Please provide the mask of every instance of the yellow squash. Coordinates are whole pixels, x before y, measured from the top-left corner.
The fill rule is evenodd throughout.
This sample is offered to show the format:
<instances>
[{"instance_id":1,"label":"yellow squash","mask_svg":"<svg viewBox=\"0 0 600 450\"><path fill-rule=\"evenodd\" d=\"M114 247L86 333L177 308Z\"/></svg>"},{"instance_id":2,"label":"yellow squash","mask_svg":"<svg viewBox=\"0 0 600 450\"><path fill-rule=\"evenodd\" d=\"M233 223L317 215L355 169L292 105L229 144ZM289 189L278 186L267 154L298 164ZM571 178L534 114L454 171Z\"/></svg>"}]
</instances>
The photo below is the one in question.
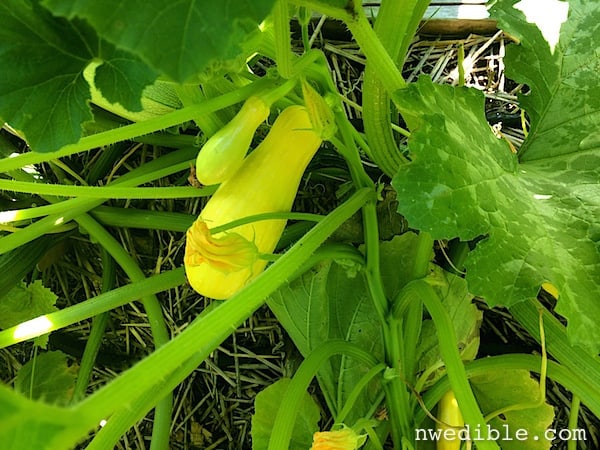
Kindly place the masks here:
<instances>
[{"instance_id":1,"label":"yellow squash","mask_svg":"<svg viewBox=\"0 0 600 450\"><path fill-rule=\"evenodd\" d=\"M321 138L314 132L306 108L299 106L290 106L279 115L265 139L245 160L234 176L224 181L201 212L199 217L188 231L184 261L188 280L192 287L200 294L210 298L219 299L229 298L265 269L267 262L258 255L272 253L285 227L286 220L265 220L252 222L214 235L209 230L235 220L262 213L287 212L291 209L303 172L322 142Z\"/></svg>"},{"instance_id":2,"label":"yellow squash","mask_svg":"<svg viewBox=\"0 0 600 450\"><path fill-rule=\"evenodd\" d=\"M242 164L257 128L269 115L271 107L260 97L253 96L248 98L233 119L212 136L208 140L203 146L198 155L196 162L196 177L203 185L211 185L221 183L235 174Z\"/></svg>"},{"instance_id":3,"label":"yellow squash","mask_svg":"<svg viewBox=\"0 0 600 450\"><path fill-rule=\"evenodd\" d=\"M464 426L464 421L456 399L454 393L451 391L447 391L438 404L438 420L443 423L440 427L442 434L436 445L436 450L459 450L461 446L461 440L458 435L459 430ZM444 433L450 433L445 436ZM449 436L455 436L453 439Z\"/></svg>"}]
</instances>

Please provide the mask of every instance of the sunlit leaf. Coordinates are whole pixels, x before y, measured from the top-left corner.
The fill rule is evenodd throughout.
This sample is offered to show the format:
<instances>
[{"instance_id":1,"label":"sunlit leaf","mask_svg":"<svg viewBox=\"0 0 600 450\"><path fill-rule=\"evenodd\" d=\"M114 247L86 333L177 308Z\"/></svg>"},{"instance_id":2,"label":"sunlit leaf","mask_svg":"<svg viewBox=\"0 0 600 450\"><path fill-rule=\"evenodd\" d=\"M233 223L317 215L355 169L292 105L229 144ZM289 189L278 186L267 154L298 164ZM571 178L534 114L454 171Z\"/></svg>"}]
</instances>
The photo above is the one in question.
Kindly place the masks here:
<instances>
[{"instance_id":1,"label":"sunlit leaf","mask_svg":"<svg viewBox=\"0 0 600 450\"><path fill-rule=\"evenodd\" d=\"M151 83L158 75L134 55L115 47L100 39L92 28L81 20L68 21L52 15L35 0L7 0L0 3L0 65L3 69L0 74L0 117L13 128L23 133L28 143L34 151L43 152L55 151L65 145L77 142L82 137L82 124L92 120L91 110L88 103L91 99L90 88L82 73L93 60L98 64L96 84L105 97L133 111L141 109L140 97L145 86Z\"/></svg>"},{"instance_id":2,"label":"sunlit leaf","mask_svg":"<svg viewBox=\"0 0 600 450\"><path fill-rule=\"evenodd\" d=\"M139 56L156 70L179 82L185 82L197 76L214 60L228 60L237 56L246 37L254 31L270 12L275 0L226 0L214 2L198 2L190 0L180 0L166 3L160 0L136 1L111 0L100 2L92 0L45 0L44 4L55 14L71 19L77 17L84 19L93 26L100 36L118 47Z\"/></svg>"}]
</instances>

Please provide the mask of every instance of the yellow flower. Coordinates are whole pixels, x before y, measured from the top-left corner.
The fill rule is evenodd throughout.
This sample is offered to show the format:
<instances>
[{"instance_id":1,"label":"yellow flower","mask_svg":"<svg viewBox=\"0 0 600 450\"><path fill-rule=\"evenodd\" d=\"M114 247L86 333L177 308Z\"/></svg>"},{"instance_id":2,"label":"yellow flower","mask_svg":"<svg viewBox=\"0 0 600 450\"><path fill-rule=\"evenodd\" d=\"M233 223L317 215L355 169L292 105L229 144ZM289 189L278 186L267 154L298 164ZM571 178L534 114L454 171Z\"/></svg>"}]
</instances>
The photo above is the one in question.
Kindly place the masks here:
<instances>
[{"instance_id":1,"label":"yellow flower","mask_svg":"<svg viewBox=\"0 0 600 450\"><path fill-rule=\"evenodd\" d=\"M290 212L303 172L322 142L321 138L314 132L306 108L299 106L290 106L280 114L263 142L245 159L243 164L233 176L223 182L201 212L200 216L187 233L186 252L184 261L188 280L193 288L203 296L218 299L228 299L264 270L268 261L258 258L260 254L272 253L286 225L286 220L261 220L236 227L226 232L211 235L208 230L242 218L264 213Z\"/></svg>"},{"instance_id":2,"label":"yellow flower","mask_svg":"<svg viewBox=\"0 0 600 450\"><path fill-rule=\"evenodd\" d=\"M310 450L355 450L361 447L364 443L366 439L366 436L357 434L352 428L345 427L341 430L318 432L314 433L312 446Z\"/></svg>"},{"instance_id":3,"label":"yellow flower","mask_svg":"<svg viewBox=\"0 0 600 450\"><path fill-rule=\"evenodd\" d=\"M187 244L184 259L185 264L191 266L199 266L204 263L208 264L216 269L225 273L238 271L253 265L258 258L258 250L253 242L249 241L242 236L236 233L226 233L221 237L216 237L212 236L205 222L197 219L187 232Z\"/></svg>"}]
</instances>

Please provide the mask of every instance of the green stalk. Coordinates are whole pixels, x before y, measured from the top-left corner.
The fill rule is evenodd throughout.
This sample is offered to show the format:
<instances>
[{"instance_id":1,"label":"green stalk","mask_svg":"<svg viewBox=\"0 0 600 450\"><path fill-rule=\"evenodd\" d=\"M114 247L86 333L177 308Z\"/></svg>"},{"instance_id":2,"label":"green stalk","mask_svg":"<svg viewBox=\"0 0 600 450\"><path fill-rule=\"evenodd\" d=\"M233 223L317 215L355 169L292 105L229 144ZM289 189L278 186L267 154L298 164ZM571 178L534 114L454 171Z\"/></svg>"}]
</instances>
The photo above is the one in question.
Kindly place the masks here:
<instances>
[{"instance_id":1,"label":"green stalk","mask_svg":"<svg viewBox=\"0 0 600 450\"><path fill-rule=\"evenodd\" d=\"M447 369L447 374L465 420L473 429L485 429L485 420L480 410L469 383L466 372L457 347L457 341L451 318L433 288L424 280L416 280L406 285L416 290L430 314L434 322L438 336L438 343L441 355ZM499 450L498 445L492 441L478 441L478 447L482 450Z\"/></svg>"},{"instance_id":2,"label":"green stalk","mask_svg":"<svg viewBox=\"0 0 600 450\"><path fill-rule=\"evenodd\" d=\"M290 20L287 0L276 0L273 12L273 19L275 35L275 50L277 66L279 73L283 78L289 79L293 76L291 58L292 58Z\"/></svg>"},{"instance_id":3,"label":"green stalk","mask_svg":"<svg viewBox=\"0 0 600 450\"><path fill-rule=\"evenodd\" d=\"M580 409L581 401L579 397L575 395L573 395L569 412L568 428L572 431L578 427L578 417ZM577 450L577 440L572 439L567 442L567 450Z\"/></svg>"},{"instance_id":4,"label":"green stalk","mask_svg":"<svg viewBox=\"0 0 600 450\"><path fill-rule=\"evenodd\" d=\"M354 344L341 340L329 340L316 349L302 362L290 383L282 399L281 406L277 412L269 442L268 450L276 450L289 448L292 433L300 403L312 380L325 362L331 357L341 354L352 358L370 367L377 367L377 360L369 353Z\"/></svg>"},{"instance_id":5,"label":"green stalk","mask_svg":"<svg viewBox=\"0 0 600 450\"><path fill-rule=\"evenodd\" d=\"M76 384L73 395L72 402L75 403L84 398L94 365L95 360L100 348L103 336L110 317L108 312L104 312L94 316L90 333L88 337L80 364ZM116 276L116 265L113 259L104 248L102 251L102 266L103 270L102 279L102 293L108 292L114 288Z\"/></svg>"},{"instance_id":6,"label":"green stalk","mask_svg":"<svg viewBox=\"0 0 600 450\"><path fill-rule=\"evenodd\" d=\"M397 376L384 383L392 433L396 449L404 438L412 436L414 432L408 411L410 411L410 397L405 385L405 378L404 367L400 365L403 359L402 352L401 334L399 330L399 323L394 320L389 320L389 307L383 286L381 276L379 246L379 235L375 201L366 203L363 209L363 219L365 234L366 258L367 262L366 273L367 283L373 302L382 322L382 329L384 340L384 346L386 363Z\"/></svg>"},{"instance_id":7,"label":"green stalk","mask_svg":"<svg viewBox=\"0 0 600 450\"><path fill-rule=\"evenodd\" d=\"M208 114L243 101L248 97L260 90L264 90L270 85L271 81L263 78L249 85L208 100L200 104L187 107L181 109L150 120L135 123L89 136L84 137L77 143L68 145L54 152L44 153L29 152L10 158L0 159L0 172L5 172L31 165L49 161L81 152L109 145L159 131L190 121L197 115Z\"/></svg>"},{"instance_id":8,"label":"green stalk","mask_svg":"<svg viewBox=\"0 0 600 450\"><path fill-rule=\"evenodd\" d=\"M15 223L53 214L61 214L66 208L61 202L51 204L15 210L7 210L0 212L0 223L6 224L7 223Z\"/></svg>"},{"instance_id":9,"label":"green stalk","mask_svg":"<svg viewBox=\"0 0 600 450\"><path fill-rule=\"evenodd\" d=\"M173 389L263 303L266 297L289 279L294 272L340 225L354 214L374 193L368 189L360 189L348 200L320 222L276 262L238 293L207 314L198 318L179 335L106 386L77 405L78 409L94 411L96 420L110 417L106 425L97 435L89 446L87 450L103 450L107 448L139 418L156 403L156 399L165 395ZM127 399L126 407L121 407L123 398Z\"/></svg>"},{"instance_id":10,"label":"green stalk","mask_svg":"<svg viewBox=\"0 0 600 450\"><path fill-rule=\"evenodd\" d=\"M395 175L399 167L407 161L398 148L394 138L391 125L390 94L384 87L373 65L372 60L368 59L364 74L363 93L363 112L362 116L366 134L372 150L371 156L384 173L391 177ZM394 61L401 57L400 66L405 58L411 40L430 0L382 0L374 27L375 33Z\"/></svg>"},{"instance_id":11,"label":"green stalk","mask_svg":"<svg viewBox=\"0 0 600 450\"><path fill-rule=\"evenodd\" d=\"M60 184L54 184L0 179L0 189L17 192L35 194L43 196L79 197L99 199L165 199L192 198L206 196L205 191L194 187L144 187L140 188L128 187L83 186Z\"/></svg>"},{"instance_id":12,"label":"green stalk","mask_svg":"<svg viewBox=\"0 0 600 450\"><path fill-rule=\"evenodd\" d=\"M189 214L167 211L157 211L105 206L99 206L90 211L90 215L105 226L145 229L159 230L179 232L185 232L193 223L197 216Z\"/></svg>"},{"instance_id":13,"label":"green stalk","mask_svg":"<svg viewBox=\"0 0 600 450\"><path fill-rule=\"evenodd\" d=\"M399 446L403 437L412 436L413 430L408 412L410 411L410 399L409 394L404 384L403 369L400 364L402 360L401 335L399 328L400 322L393 319L389 321L389 303L386 297L381 276L379 246L379 232L375 200L366 203L363 207L363 225L365 236L366 260L366 268L365 273L368 287L373 304L381 322L384 342L385 361L396 376L384 383L388 408L390 412L391 428L395 446ZM343 138L343 142L332 141L345 158L348 164L353 181L358 186L365 186L374 190L374 184L364 171L354 139L354 133L345 115L339 114L336 121Z\"/></svg>"},{"instance_id":14,"label":"green stalk","mask_svg":"<svg viewBox=\"0 0 600 450\"><path fill-rule=\"evenodd\" d=\"M298 13L298 21L301 27L301 37L305 53L310 50L310 41L308 28L311 18L311 12L304 7L300 7Z\"/></svg>"},{"instance_id":15,"label":"green stalk","mask_svg":"<svg viewBox=\"0 0 600 450\"><path fill-rule=\"evenodd\" d=\"M423 307L422 302L419 296L415 296L408 306L406 313L403 317L403 333L404 355L403 363L405 380L411 385L414 385L417 368L417 347L423 321ZM420 232L417 238L417 249L412 266L411 280L421 279L428 275L433 252L433 240L430 234L425 232Z\"/></svg>"},{"instance_id":16,"label":"green stalk","mask_svg":"<svg viewBox=\"0 0 600 450\"><path fill-rule=\"evenodd\" d=\"M348 22L347 25L366 57L368 62L377 73L382 84L388 93L392 93L399 89L406 87L406 83L396 65L384 46L375 33L361 8L357 14L355 20Z\"/></svg>"},{"instance_id":17,"label":"green stalk","mask_svg":"<svg viewBox=\"0 0 600 450\"><path fill-rule=\"evenodd\" d=\"M140 297L150 295L180 286L186 282L184 268L179 268L152 277L117 288L93 298L58 311L41 316L46 327L42 328L32 326L34 322L40 324L39 318L0 331L0 348L4 348L15 344L68 326L81 321L140 299Z\"/></svg>"}]
</instances>

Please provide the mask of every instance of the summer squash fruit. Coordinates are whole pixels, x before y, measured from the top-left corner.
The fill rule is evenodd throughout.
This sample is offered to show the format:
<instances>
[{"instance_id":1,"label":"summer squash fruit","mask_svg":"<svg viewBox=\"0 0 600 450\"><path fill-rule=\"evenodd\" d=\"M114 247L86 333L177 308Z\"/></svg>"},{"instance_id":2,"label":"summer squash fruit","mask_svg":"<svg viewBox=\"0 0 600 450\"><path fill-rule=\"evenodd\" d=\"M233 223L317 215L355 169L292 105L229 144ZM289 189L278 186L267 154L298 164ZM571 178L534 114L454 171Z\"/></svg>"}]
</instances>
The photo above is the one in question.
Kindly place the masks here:
<instances>
[{"instance_id":1,"label":"summer squash fruit","mask_svg":"<svg viewBox=\"0 0 600 450\"><path fill-rule=\"evenodd\" d=\"M454 393L451 391L447 391L438 404L438 413L437 418L442 424L440 428L442 434L437 442L436 449L439 450L460 450L461 445L461 441L459 437L459 429L464 426L464 421L456 399ZM453 428L452 433L448 432ZM450 437L454 435L454 439Z\"/></svg>"},{"instance_id":2,"label":"summer squash fruit","mask_svg":"<svg viewBox=\"0 0 600 450\"><path fill-rule=\"evenodd\" d=\"M253 96L247 99L239 111L230 122L209 138L200 151L196 161L196 176L199 182L205 185L211 185L221 183L235 174L242 164L258 126L268 118L270 111L269 105L259 97Z\"/></svg>"},{"instance_id":3,"label":"summer squash fruit","mask_svg":"<svg viewBox=\"0 0 600 450\"><path fill-rule=\"evenodd\" d=\"M212 234L210 230L236 220L257 214L290 211L303 173L322 141L319 135L313 131L306 108L296 105L285 108L277 118L267 136L245 160L234 176L225 180L207 203L194 223L187 232L184 261L188 282L201 295L216 299L228 299L264 270L268 261L260 256L272 253L286 225L286 220L281 219L261 220L241 225L223 232Z\"/></svg>"}]
</instances>

